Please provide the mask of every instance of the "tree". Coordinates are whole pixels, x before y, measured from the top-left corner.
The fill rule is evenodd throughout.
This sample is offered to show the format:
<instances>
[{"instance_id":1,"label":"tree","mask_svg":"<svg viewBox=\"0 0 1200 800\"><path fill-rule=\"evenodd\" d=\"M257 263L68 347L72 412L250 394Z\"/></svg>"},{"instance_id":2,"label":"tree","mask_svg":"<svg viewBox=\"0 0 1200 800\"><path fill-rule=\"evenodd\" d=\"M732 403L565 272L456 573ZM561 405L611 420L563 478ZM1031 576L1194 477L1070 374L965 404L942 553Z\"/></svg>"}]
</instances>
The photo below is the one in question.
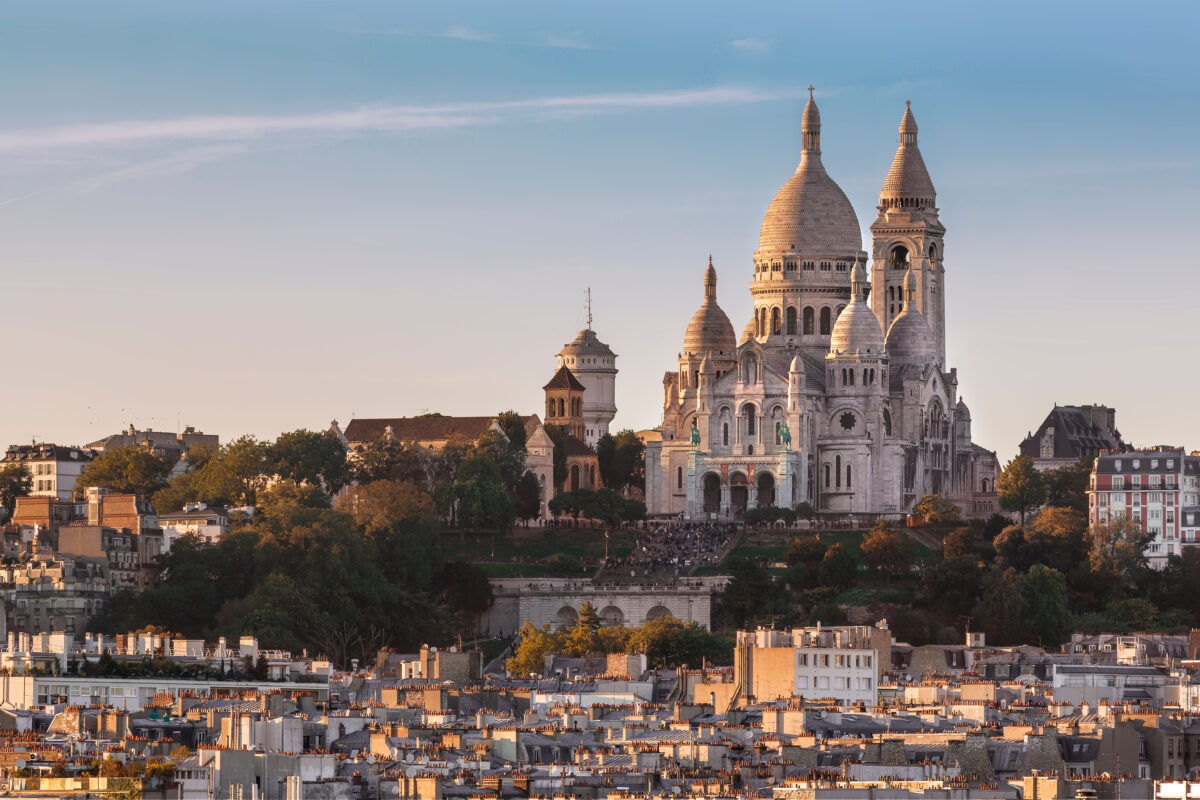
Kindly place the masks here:
<instances>
[{"instance_id":1,"label":"tree","mask_svg":"<svg viewBox=\"0 0 1200 800\"><path fill-rule=\"evenodd\" d=\"M568 577L580 574L583 570L583 566L578 559L567 554L561 553L555 553L548 557L545 562L546 571L550 575L556 577Z\"/></svg>"},{"instance_id":2,"label":"tree","mask_svg":"<svg viewBox=\"0 0 1200 800\"><path fill-rule=\"evenodd\" d=\"M1088 556L1087 519L1084 513L1070 507L1048 506L1040 511L1027 527L1026 536L1035 546L1039 558L1064 574L1070 573L1076 566L1086 561Z\"/></svg>"},{"instance_id":3,"label":"tree","mask_svg":"<svg viewBox=\"0 0 1200 800\"><path fill-rule=\"evenodd\" d=\"M515 513L518 519L531 520L538 518L541 514L542 500L542 488L537 476L531 471L527 470L518 482L514 491Z\"/></svg>"},{"instance_id":4,"label":"tree","mask_svg":"<svg viewBox=\"0 0 1200 800\"><path fill-rule=\"evenodd\" d=\"M1027 632L1023 624L1026 607L1023 576L1012 567L1005 569L995 568L985 577L982 594L973 612L977 625L985 631L994 644L1017 644L1026 640Z\"/></svg>"},{"instance_id":5,"label":"tree","mask_svg":"<svg viewBox=\"0 0 1200 800\"><path fill-rule=\"evenodd\" d=\"M1035 638L1044 646L1057 646L1066 640L1071 630L1071 617L1068 605L1067 582L1062 572L1042 564L1034 564L1024 578L1023 589L1025 608L1023 622L1031 637Z\"/></svg>"},{"instance_id":6,"label":"tree","mask_svg":"<svg viewBox=\"0 0 1200 800\"><path fill-rule=\"evenodd\" d=\"M856 563L853 557L844 549L840 543L835 543L827 549L819 567L818 574L821 585L830 587L839 590L844 590L850 586L853 581L856 570Z\"/></svg>"},{"instance_id":7,"label":"tree","mask_svg":"<svg viewBox=\"0 0 1200 800\"><path fill-rule=\"evenodd\" d=\"M539 629L530 622L525 621L520 629L518 636L519 644L512 657L507 660L506 668L513 677L526 677L532 674L542 674L545 669L545 657L553 652L557 643L547 624Z\"/></svg>"},{"instance_id":8,"label":"tree","mask_svg":"<svg viewBox=\"0 0 1200 800\"><path fill-rule=\"evenodd\" d=\"M938 610L954 609L959 610L972 608L980 596L982 576L978 560L970 556L961 556L953 558L947 558L931 566L926 570L922 584L922 591L927 596L929 605Z\"/></svg>"},{"instance_id":9,"label":"tree","mask_svg":"<svg viewBox=\"0 0 1200 800\"><path fill-rule=\"evenodd\" d=\"M957 523L961 516L961 510L958 506L936 494L926 494L913 506L913 514L923 517L929 522L938 524Z\"/></svg>"},{"instance_id":10,"label":"tree","mask_svg":"<svg viewBox=\"0 0 1200 800\"><path fill-rule=\"evenodd\" d=\"M958 528L949 532L943 539L943 559L951 560L968 556L973 552L975 541L974 535L970 528Z\"/></svg>"},{"instance_id":11,"label":"tree","mask_svg":"<svg viewBox=\"0 0 1200 800\"><path fill-rule=\"evenodd\" d=\"M731 576L718 601L718 614L723 617L737 629L742 629L758 618L767 617L780 610L785 598L780 596L787 594L776 589L766 569L750 560L738 557L727 559L725 566Z\"/></svg>"},{"instance_id":12,"label":"tree","mask_svg":"<svg viewBox=\"0 0 1200 800\"><path fill-rule=\"evenodd\" d=\"M337 435L331 431L316 432L300 429L281 434L269 448L268 460L275 473L281 478L297 484L305 483L320 486L332 495L345 485L349 470L345 445Z\"/></svg>"},{"instance_id":13,"label":"tree","mask_svg":"<svg viewBox=\"0 0 1200 800\"><path fill-rule=\"evenodd\" d=\"M367 443L354 453L350 473L353 480L362 483L384 480L401 480L424 486L426 481L424 463L426 455L419 446L412 442L400 442L391 436L383 435L377 439Z\"/></svg>"},{"instance_id":14,"label":"tree","mask_svg":"<svg viewBox=\"0 0 1200 800\"><path fill-rule=\"evenodd\" d=\"M504 531L511 527L515 519L515 504L504 483L504 475L499 464L483 453L476 453L465 460L458 471L452 492L455 502L455 518L459 524L469 529L488 529Z\"/></svg>"},{"instance_id":15,"label":"tree","mask_svg":"<svg viewBox=\"0 0 1200 800\"><path fill-rule=\"evenodd\" d=\"M518 413L514 410L507 410L497 415L497 423L507 438L512 447L518 450L525 450L527 441L527 436L524 423Z\"/></svg>"},{"instance_id":16,"label":"tree","mask_svg":"<svg viewBox=\"0 0 1200 800\"><path fill-rule=\"evenodd\" d=\"M795 513L798 519L809 520L814 519L816 513L814 508L808 501L803 501L795 506Z\"/></svg>"},{"instance_id":17,"label":"tree","mask_svg":"<svg viewBox=\"0 0 1200 800\"><path fill-rule=\"evenodd\" d=\"M1113 600L1105 609L1104 615L1110 626L1117 628L1121 632L1145 632L1154 630L1159 616L1159 610L1152 602L1144 598L1133 597Z\"/></svg>"},{"instance_id":18,"label":"tree","mask_svg":"<svg viewBox=\"0 0 1200 800\"><path fill-rule=\"evenodd\" d=\"M602 621L595 609L589 601L585 601L578 611L577 624L594 632L599 630L602 625Z\"/></svg>"},{"instance_id":19,"label":"tree","mask_svg":"<svg viewBox=\"0 0 1200 800\"><path fill-rule=\"evenodd\" d=\"M1132 585L1134 581L1148 565L1144 550L1149 537L1142 530L1140 522L1123 515L1118 515L1107 522L1094 524L1089 531L1091 542L1089 554L1089 564L1093 573L1100 577L1111 581L1118 590Z\"/></svg>"},{"instance_id":20,"label":"tree","mask_svg":"<svg viewBox=\"0 0 1200 800\"><path fill-rule=\"evenodd\" d=\"M1039 506L1045 501L1046 493L1044 478L1036 468L1032 459L1026 456L1017 456L1006 465L996 483L998 499L1002 508L1019 513L1021 525L1024 525L1026 514Z\"/></svg>"},{"instance_id":21,"label":"tree","mask_svg":"<svg viewBox=\"0 0 1200 800\"><path fill-rule=\"evenodd\" d=\"M359 526L365 530L369 530L389 526L400 520L416 519L425 520L432 517L432 498L421 489L410 483L393 479L382 479L349 487L335 500L335 507L339 510L352 515Z\"/></svg>"},{"instance_id":22,"label":"tree","mask_svg":"<svg viewBox=\"0 0 1200 800\"><path fill-rule=\"evenodd\" d=\"M1001 566L1015 568L1019 571L1026 569L1032 561L1024 529L1017 525L1009 525L992 542Z\"/></svg>"},{"instance_id":23,"label":"tree","mask_svg":"<svg viewBox=\"0 0 1200 800\"><path fill-rule=\"evenodd\" d=\"M0 504L8 514L10 520L15 509L16 498L28 495L33 483L31 474L26 464L19 462L15 462L0 466Z\"/></svg>"},{"instance_id":24,"label":"tree","mask_svg":"<svg viewBox=\"0 0 1200 800\"><path fill-rule=\"evenodd\" d=\"M626 429L614 435L606 434L598 440L596 447L600 475L606 487L619 492L630 486L644 491L644 445L634 431Z\"/></svg>"},{"instance_id":25,"label":"tree","mask_svg":"<svg viewBox=\"0 0 1200 800\"><path fill-rule=\"evenodd\" d=\"M893 533L884 528L877 527L871 531L862 544L861 548L864 559L869 567L889 575L904 573L912 560L908 537Z\"/></svg>"},{"instance_id":26,"label":"tree","mask_svg":"<svg viewBox=\"0 0 1200 800\"><path fill-rule=\"evenodd\" d=\"M486 573L479 566L461 561L452 561L445 564L437 582L443 589L444 598L450 608L475 617L491 608L495 600L493 589Z\"/></svg>"},{"instance_id":27,"label":"tree","mask_svg":"<svg viewBox=\"0 0 1200 800\"><path fill-rule=\"evenodd\" d=\"M1087 491L1094 458L1088 457L1075 464L1045 471L1043 475L1046 488L1046 502L1048 506L1071 508L1080 513L1086 515L1088 508Z\"/></svg>"},{"instance_id":28,"label":"tree","mask_svg":"<svg viewBox=\"0 0 1200 800\"><path fill-rule=\"evenodd\" d=\"M165 486L170 467L166 462L147 449L140 447L122 447L101 453L85 466L81 475L77 478L76 489L82 493L88 487L98 487L119 493L135 494L148 499L159 489Z\"/></svg>"}]
</instances>

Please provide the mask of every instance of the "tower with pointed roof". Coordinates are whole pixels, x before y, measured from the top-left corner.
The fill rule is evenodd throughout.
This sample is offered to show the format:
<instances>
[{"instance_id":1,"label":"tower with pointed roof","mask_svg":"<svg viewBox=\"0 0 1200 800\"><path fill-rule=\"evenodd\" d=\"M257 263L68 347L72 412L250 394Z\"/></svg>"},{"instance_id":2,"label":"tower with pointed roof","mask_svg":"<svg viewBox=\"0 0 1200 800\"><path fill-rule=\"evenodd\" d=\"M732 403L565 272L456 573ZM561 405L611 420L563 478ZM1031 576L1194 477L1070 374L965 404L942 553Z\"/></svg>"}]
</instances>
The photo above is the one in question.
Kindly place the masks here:
<instances>
[{"instance_id":1,"label":"tower with pointed roof","mask_svg":"<svg viewBox=\"0 0 1200 800\"><path fill-rule=\"evenodd\" d=\"M885 332L909 303L909 293L905 284L907 271L912 270L915 283L911 300L932 331L938 364L945 365L944 246L945 229L939 219L934 187L918 146L918 127L908 102L899 127L899 142L893 161L881 188L877 219L871 226L873 263L872 284L875 289L871 299L872 308Z\"/></svg>"},{"instance_id":2,"label":"tower with pointed roof","mask_svg":"<svg viewBox=\"0 0 1200 800\"><path fill-rule=\"evenodd\" d=\"M584 414L583 410L586 387L579 381L568 367L562 366L544 387L546 406L545 424L562 427L572 436L581 441L585 440Z\"/></svg>"},{"instance_id":3,"label":"tower with pointed roof","mask_svg":"<svg viewBox=\"0 0 1200 800\"><path fill-rule=\"evenodd\" d=\"M608 345L602 342L592 328L592 320L589 291L587 326L577 334L574 340L563 347L556 356L557 367L568 369L585 390L582 409L583 436L578 437L593 448L599 439L609 432L609 427L617 412L615 398L616 362L617 356Z\"/></svg>"}]
</instances>

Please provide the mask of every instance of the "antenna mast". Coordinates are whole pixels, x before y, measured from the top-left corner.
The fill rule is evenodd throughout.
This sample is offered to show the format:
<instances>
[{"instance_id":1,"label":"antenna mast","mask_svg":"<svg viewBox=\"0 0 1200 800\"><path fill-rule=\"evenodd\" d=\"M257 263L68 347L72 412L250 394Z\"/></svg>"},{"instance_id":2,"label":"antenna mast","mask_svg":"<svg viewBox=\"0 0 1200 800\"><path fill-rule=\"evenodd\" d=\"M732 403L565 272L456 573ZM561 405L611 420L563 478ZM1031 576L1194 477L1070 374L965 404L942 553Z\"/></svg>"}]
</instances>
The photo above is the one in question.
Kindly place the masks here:
<instances>
[{"instance_id":1,"label":"antenna mast","mask_svg":"<svg viewBox=\"0 0 1200 800\"><path fill-rule=\"evenodd\" d=\"M589 285L586 291L587 322L587 329L591 331L593 322L591 303L591 290Z\"/></svg>"}]
</instances>

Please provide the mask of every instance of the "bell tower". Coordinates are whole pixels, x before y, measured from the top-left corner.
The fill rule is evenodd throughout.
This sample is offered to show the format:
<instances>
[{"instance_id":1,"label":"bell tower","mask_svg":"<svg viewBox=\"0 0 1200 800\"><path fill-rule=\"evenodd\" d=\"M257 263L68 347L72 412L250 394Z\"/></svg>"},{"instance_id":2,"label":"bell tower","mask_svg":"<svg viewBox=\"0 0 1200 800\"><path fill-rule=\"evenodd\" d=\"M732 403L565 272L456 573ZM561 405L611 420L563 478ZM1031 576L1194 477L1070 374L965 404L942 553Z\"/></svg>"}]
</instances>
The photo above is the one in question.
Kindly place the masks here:
<instances>
[{"instance_id":1,"label":"bell tower","mask_svg":"<svg viewBox=\"0 0 1200 800\"><path fill-rule=\"evenodd\" d=\"M546 401L546 413L545 424L565 428L567 432L582 442L585 441L584 398L585 388L568 367L564 366L558 370L550 381L543 387Z\"/></svg>"},{"instance_id":2,"label":"bell tower","mask_svg":"<svg viewBox=\"0 0 1200 800\"><path fill-rule=\"evenodd\" d=\"M918 128L908 102L899 129L899 145L882 187L877 219L871 226L873 249L871 307L885 332L910 300L905 290L905 274L911 268L916 279L911 301L932 329L939 363L945 366L944 269L943 265L945 229L939 220L935 190L918 147Z\"/></svg>"}]
</instances>

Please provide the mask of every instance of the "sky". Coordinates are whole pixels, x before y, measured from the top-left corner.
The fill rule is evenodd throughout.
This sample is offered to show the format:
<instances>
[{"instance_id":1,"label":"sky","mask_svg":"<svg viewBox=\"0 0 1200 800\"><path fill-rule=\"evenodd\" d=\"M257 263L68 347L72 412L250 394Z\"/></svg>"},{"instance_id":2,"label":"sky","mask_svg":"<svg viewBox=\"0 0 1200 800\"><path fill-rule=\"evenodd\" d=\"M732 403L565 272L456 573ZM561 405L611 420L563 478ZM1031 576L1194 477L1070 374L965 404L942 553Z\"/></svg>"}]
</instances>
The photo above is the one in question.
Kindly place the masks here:
<instances>
[{"instance_id":1,"label":"sky","mask_svg":"<svg viewBox=\"0 0 1200 800\"><path fill-rule=\"evenodd\" d=\"M880 186L893 155L904 102L910 99L944 223L948 356L973 417L974 439L1007 460L1055 404L1110 404L1127 441L1200 448L1200 418L1186 398L1200 393L1195 361L1200 259L1191 244L1199 168L1200 89L1194 55L1200 12L1197 3L675 3L67 2L13 0L0 6L0 294L9 324L9 382L0 399L0 441L83 444L132 424L167 431L187 424L229 440L375 415L538 413L556 353L585 324L585 289L592 290L595 331L618 355L616 428L647 428L661 422L662 373L673 368L688 319L702 301L702 272L710 253L719 274L718 299L739 332L751 314L751 259L765 208L800 158L799 118L810 82L821 110L823 162L856 207L867 251Z\"/></svg>"}]
</instances>

